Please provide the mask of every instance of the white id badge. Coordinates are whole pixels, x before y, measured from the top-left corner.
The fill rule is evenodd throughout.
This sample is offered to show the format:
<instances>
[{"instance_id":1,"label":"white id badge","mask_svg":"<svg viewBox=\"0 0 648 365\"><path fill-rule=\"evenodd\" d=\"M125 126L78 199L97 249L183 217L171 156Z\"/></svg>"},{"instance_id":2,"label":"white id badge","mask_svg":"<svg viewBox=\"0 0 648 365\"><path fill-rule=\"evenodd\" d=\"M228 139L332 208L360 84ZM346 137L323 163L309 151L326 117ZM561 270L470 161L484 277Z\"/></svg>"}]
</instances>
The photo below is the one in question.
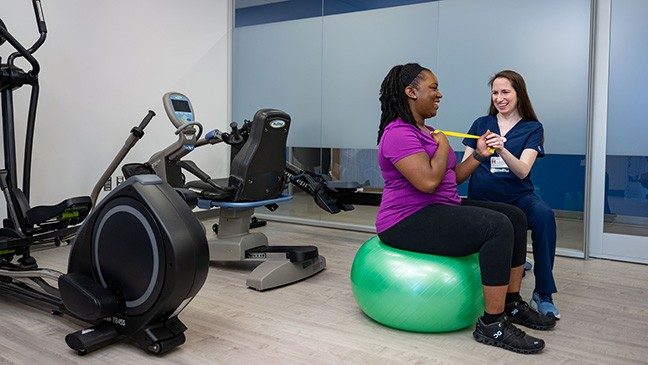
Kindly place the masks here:
<instances>
[{"instance_id":1,"label":"white id badge","mask_svg":"<svg viewBox=\"0 0 648 365\"><path fill-rule=\"evenodd\" d=\"M504 160L499 156L494 156L490 158L491 167L490 170L491 173L503 173L509 172L509 170L508 166Z\"/></svg>"}]
</instances>

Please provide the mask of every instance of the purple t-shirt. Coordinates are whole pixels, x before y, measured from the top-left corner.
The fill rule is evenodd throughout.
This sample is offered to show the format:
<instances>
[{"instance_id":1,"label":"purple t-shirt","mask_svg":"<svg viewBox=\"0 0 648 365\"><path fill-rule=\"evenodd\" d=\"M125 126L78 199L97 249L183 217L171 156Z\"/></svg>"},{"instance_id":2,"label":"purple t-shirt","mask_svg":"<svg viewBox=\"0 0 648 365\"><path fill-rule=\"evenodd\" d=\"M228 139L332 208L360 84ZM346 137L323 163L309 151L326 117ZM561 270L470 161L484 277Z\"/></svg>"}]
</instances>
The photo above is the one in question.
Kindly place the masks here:
<instances>
[{"instance_id":1,"label":"purple t-shirt","mask_svg":"<svg viewBox=\"0 0 648 365\"><path fill-rule=\"evenodd\" d=\"M376 229L378 233L382 232L421 209L431 204L460 205L460 198L457 191L455 168L457 161L454 151L450 148L446 173L442 181L433 193L422 192L414 187L396 168L395 164L403 158L419 152L426 152L431 159L439 146L432 137L418 128L399 119L397 119L386 126L378 148L378 161L385 184L376 220ZM434 129L428 126L430 130Z\"/></svg>"}]
</instances>

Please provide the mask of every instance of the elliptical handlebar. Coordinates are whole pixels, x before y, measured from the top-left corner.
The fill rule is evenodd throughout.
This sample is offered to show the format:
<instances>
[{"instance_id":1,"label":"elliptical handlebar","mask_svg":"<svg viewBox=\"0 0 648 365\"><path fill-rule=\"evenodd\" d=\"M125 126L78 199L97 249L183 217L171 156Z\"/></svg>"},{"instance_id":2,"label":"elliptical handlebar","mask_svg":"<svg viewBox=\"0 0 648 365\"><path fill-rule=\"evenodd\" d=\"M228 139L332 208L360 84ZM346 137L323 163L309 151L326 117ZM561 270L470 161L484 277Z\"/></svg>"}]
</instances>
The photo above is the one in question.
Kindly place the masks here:
<instances>
[{"instance_id":1,"label":"elliptical handlebar","mask_svg":"<svg viewBox=\"0 0 648 365\"><path fill-rule=\"evenodd\" d=\"M32 0L36 21L38 29L40 36L38 40L28 49L28 52L32 53L36 52L39 47L44 43L46 37L47 29L44 17L44 14L42 9L41 0Z\"/></svg>"},{"instance_id":2,"label":"elliptical handlebar","mask_svg":"<svg viewBox=\"0 0 648 365\"><path fill-rule=\"evenodd\" d=\"M121 150L117 154L96 184L91 195L92 204L95 206L101 190L107 180L112 174L123 160L133 146L141 139L144 134L144 129L155 115L155 111L149 110L147 114L137 127L132 128L129 136Z\"/></svg>"},{"instance_id":3,"label":"elliptical handlebar","mask_svg":"<svg viewBox=\"0 0 648 365\"><path fill-rule=\"evenodd\" d=\"M28 49L27 49L10 34L6 28L6 26L0 26L0 37L9 42L17 51L13 53L7 58L7 63L13 66L15 62L15 59L21 56L25 58L30 64L32 68L28 73L32 76L37 76L40 71L40 66L37 60L31 55L36 52L45 41L47 32L47 29L41 5L41 0L32 0L36 20L40 36L34 44Z\"/></svg>"},{"instance_id":4,"label":"elliptical handlebar","mask_svg":"<svg viewBox=\"0 0 648 365\"><path fill-rule=\"evenodd\" d=\"M6 40L2 35L0 32L0 47ZM0 28L5 29L7 28L1 18L0 20ZM1 59L0 57L0 61L1 63Z\"/></svg>"},{"instance_id":5,"label":"elliptical handlebar","mask_svg":"<svg viewBox=\"0 0 648 365\"><path fill-rule=\"evenodd\" d=\"M26 48L20 43L7 31L5 27L0 27L0 36L10 44L17 51L8 56L7 64L13 66L14 62L17 57L22 56L28 61L32 68L28 73L33 76L37 76L40 71L40 66L38 62Z\"/></svg>"},{"instance_id":6,"label":"elliptical handlebar","mask_svg":"<svg viewBox=\"0 0 648 365\"><path fill-rule=\"evenodd\" d=\"M32 0L38 28L39 29L39 33L42 34L47 33L47 29L42 9L41 0Z\"/></svg>"}]
</instances>

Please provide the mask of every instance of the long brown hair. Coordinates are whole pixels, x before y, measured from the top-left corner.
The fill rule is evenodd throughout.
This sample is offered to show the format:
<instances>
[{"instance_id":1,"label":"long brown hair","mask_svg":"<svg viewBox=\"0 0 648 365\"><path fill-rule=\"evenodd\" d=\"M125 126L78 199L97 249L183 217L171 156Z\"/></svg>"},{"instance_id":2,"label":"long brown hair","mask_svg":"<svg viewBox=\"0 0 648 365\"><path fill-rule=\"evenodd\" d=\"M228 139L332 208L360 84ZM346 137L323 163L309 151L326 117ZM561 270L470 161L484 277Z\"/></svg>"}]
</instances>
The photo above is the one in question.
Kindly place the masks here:
<instances>
[{"instance_id":1,"label":"long brown hair","mask_svg":"<svg viewBox=\"0 0 648 365\"><path fill-rule=\"evenodd\" d=\"M518 73L512 70L504 70L497 73L490 79L488 84L491 88L495 79L502 78L509 80L517 95L518 100L517 107L518 112L523 120L532 120L539 121L535 113L527 91L526 84L522 76ZM492 96L488 113L490 115L496 115L498 111L493 102Z\"/></svg>"}]
</instances>

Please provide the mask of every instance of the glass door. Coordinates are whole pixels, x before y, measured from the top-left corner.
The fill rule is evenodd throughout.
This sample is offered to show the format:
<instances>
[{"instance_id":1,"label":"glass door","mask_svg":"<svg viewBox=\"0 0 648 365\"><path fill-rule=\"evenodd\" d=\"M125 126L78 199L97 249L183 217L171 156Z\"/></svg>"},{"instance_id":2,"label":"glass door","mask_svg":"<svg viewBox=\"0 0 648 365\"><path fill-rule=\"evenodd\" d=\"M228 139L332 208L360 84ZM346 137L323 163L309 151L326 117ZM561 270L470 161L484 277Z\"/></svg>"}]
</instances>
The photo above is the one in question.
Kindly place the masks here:
<instances>
[{"instance_id":1,"label":"glass door","mask_svg":"<svg viewBox=\"0 0 648 365\"><path fill-rule=\"evenodd\" d=\"M648 263L648 132L646 121L645 105L648 100L648 90L644 87L648 82L648 48L641 46L648 36L648 23L644 22L648 14L648 2L641 0L613 0L610 9L608 102L604 180L603 231L600 256L627 261Z\"/></svg>"}]
</instances>

